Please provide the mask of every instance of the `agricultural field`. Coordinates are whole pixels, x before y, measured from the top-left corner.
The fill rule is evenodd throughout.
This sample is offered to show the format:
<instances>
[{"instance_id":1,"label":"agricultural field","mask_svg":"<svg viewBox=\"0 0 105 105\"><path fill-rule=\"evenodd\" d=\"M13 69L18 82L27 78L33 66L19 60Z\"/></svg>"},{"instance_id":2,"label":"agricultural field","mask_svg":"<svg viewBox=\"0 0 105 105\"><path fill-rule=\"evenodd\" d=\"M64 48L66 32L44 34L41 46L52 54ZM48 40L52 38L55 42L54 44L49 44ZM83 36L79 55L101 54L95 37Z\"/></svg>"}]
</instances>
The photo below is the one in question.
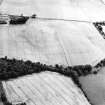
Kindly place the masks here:
<instances>
[{"instance_id":1,"label":"agricultural field","mask_svg":"<svg viewBox=\"0 0 105 105\"><path fill-rule=\"evenodd\" d=\"M105 74L103 73L102 75L99 71L99 74L95 75L90 75L85 77L81 77L79 78L80 84L81 84L84 91L87 95L87 96L92 104L95 105L104 105L105 103ZM105 71L105 68L104 69Z\"/></svg>"},{"instance_id":2,"label":"agricultural field","mask_svg":"<svg viewBox=\"0 0 105 105\"><path fill-rule=\"evenodd\" d=\"M16 79L8 81L7 82L3 81L3 85L7 96L8 100L14 104L21 102L25 102L28 105L62 105L70 105L68 104L75 105L90 105L87 100L84 96L81 90L73 83L71 79L66 77L62 75L60 75L56 73L46 72L42 72L44 73L30 75Z\"/></svg>"},{"instance_id":3,"label":"agricultural field","mask_svg":"<svg viewBox=\"0 0 105 105\"><path fill-rule=\"evenodd\" d=\"M51 65L59 64L60 65L67 66L82 65L89 64L94 66L101 60L105 58L105 40L99 33L94 26L92 22L104 21L105 17L105 8L104 1L100 0L70 0L49 0L33 0L23 0L19 1L15 0L2 0L0 7L0 12L4 14L10 14L19 15L22 13L27 16L30 16L35 13L38 17L35 19L29 19L26 24L22 25L0 25L0 57L6 56L9 58L13 58L25 60L29 60L33 62L40 62L44 64ZM2 81L8 101L14 103L14 104L24 102L28 105L71 105L90 105L88 101L81 90L75 85L71 79L60 74L49 72L44 72L42 73L29 75L6 81ZM104 103L104 73L104 68L99 73L95 75L91 75L84 77L83 76L79 78L81 84L84 91L91 102L96 105L103 105Z\"/></svg>"},{"instance_id":4,"label":"agricultural field","mask_svg":"<svg viewBox=\"0 0 105 105\"><path fill-rule=\"evenodd\" d=\"M19 59L30 60L35 62L39 61L39 62L51 65L57 64L68 65L74 65L89 64L94 65L98 62L105 57L105 48L104 46L105 42L104 40L95 28L92 23L71 22L51 21L35 20L31 20L31 19L24 25L20 26L20 25L15 26L9 25L11 26L2 26L0 29L1 37L0 41L1 45L0 50L0 56L7 56L10 58L14 58L12 57Z\"/></svg>"}]
</instances>

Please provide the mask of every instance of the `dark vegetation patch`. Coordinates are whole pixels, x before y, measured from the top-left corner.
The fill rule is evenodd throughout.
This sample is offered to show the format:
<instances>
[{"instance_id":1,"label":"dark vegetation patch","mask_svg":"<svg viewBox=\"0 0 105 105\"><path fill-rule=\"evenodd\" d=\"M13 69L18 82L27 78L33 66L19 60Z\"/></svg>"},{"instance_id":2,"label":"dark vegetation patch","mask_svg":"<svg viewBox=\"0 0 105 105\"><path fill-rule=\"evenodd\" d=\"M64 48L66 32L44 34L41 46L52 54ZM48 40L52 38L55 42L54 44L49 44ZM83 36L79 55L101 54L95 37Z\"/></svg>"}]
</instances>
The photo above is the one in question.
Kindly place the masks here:
<instances>
[{"instance_id":1,"label":"dark vegetation patch","mask_svg":"<svg viewBox=\"0 0 105 105\"><path fill-rule=\"evenodd\" d=\"M101 22L94 22L93 24L99 32L103 37L105 40L105 32L103 31L103 27L101 26L105 26L105 21Z\"/></svg>"},{"instance_id":2,"label":"dark vegetation patch","mask_svg":"<svg viewBox=\"0 0 105 105\"><path fill-rule=\"evenodd\" d=\"M56 72L64 75L72 77L72 78L81 76L85 76L92 73L92 66L90 65L82 65L72 66L64 67L61 65L56 64L55 66L50 65L42 64L39 62L35 62L35 63L28 60L26 61L20 60L14 59L16 58L10 59L9 60L6 56L5 58L0 58L0 80L7 80L15 78L29 74L36 73L38 73L46 71Z\"/></svg>"},{"instance_id":3,"label":"dark vegetation patch","mask_svg":"<svg viewBox=\"0 0 105 105\"><path fill-rule=\"evenodd\" d=\"M105 59L101 60L96 66L95 64L95 68L100 68L105 67Z\"/></svg>"}]
</instances>

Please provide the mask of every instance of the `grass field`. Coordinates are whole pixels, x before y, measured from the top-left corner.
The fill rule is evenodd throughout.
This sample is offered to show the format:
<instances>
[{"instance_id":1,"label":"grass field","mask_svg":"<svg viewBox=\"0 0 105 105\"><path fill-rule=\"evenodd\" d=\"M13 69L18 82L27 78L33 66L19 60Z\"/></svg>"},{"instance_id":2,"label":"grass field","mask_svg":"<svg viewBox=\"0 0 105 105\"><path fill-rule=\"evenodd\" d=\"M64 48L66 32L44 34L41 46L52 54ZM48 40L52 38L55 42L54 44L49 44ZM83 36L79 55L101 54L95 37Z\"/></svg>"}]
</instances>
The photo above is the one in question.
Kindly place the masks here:
<instances>
[{"instance_id":1,"label":"grass field","mask_svg":"<svg viewBox=\"0 0 105 105\"><path fill-rule=\"evenodd\" d=\"M53 21L35 20L29 20L27 24L25 25L19 26L21 25L13 26L4 26L0 28L1 37L0 46L0 56L7 56L11 58L15 57L15 58L27 60L31 60L35 62L38 61L42 62L42 63L54 65L55 64L69 65L90 64L94 65L99 61L105 57L105 51L104 44L105 44L104 40L98 32L90 22L90 24L86 23L70 22Z\"/></svg>"}]
</instances>

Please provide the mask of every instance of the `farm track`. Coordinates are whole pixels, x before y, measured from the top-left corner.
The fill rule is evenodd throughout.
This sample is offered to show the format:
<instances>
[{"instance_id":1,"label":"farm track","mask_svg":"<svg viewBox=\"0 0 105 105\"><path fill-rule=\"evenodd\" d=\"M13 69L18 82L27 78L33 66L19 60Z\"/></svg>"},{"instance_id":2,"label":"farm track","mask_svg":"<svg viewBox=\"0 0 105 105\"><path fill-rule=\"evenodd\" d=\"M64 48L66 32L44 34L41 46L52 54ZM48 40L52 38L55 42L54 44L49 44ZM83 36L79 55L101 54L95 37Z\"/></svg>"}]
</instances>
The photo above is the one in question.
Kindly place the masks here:
<instances>
[{"instance_id":1,"label":"farm track","mask_svg":"<svg viewBox=\"0 0 105 105\"><path fill-rule=\"evenodd\" d=\"M36 17L36 19L41 20L46 20L59 21L72 22L80 22L89 23L89 24L93 22L91 21L79 20L68 19L56 18L46 18L40 17Z\"/></svg>"}]
</instances>

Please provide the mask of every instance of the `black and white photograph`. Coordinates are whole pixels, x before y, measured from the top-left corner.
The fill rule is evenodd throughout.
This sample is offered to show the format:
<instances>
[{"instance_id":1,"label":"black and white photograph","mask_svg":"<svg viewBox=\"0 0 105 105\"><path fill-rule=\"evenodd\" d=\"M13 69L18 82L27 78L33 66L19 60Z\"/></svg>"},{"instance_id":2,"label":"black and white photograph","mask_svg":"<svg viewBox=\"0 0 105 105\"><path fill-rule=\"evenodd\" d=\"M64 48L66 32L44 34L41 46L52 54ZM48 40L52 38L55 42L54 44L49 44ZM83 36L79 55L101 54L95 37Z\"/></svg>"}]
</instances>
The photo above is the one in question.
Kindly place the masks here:
<instances>
[{"instance_id":1,"label":"black and white photograph","mask_svg":"<svg viewBox=\"0 0 105 105\"><path fill-rule=\"evenodd\" d=\"M105 105L105 0L0 0L0 105Z\"/></svg>"}]
</instances>

